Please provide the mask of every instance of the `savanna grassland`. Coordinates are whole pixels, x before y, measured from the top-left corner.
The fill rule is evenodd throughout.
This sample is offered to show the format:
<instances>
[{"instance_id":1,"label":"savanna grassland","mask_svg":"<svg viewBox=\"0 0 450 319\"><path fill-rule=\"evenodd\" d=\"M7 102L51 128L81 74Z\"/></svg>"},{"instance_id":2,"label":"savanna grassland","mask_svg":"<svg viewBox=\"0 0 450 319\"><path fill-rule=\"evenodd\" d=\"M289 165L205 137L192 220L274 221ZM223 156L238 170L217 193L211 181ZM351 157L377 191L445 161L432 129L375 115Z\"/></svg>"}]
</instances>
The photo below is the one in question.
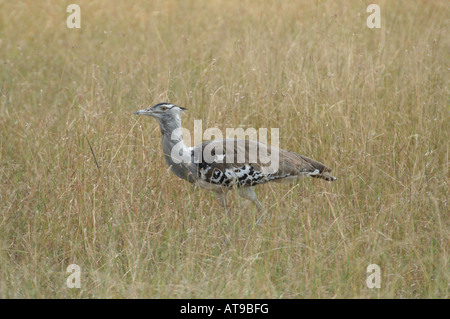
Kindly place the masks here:
<instances>
[{"instance_id":1,"label":"savanna grassland","mask_svg":"<svg viewBox=\"0 0 450 319\"><path fill-rule=\"evenodd\" d=\"M450 46L448 1L377 1L381 9L381 29L368 29L366 7L376 1L0 1L0 298L433 298L449 298L450 221L448 208L449 178L449 98ZM240 197L231 195L231 217L217 203L213 195L179 179L169 171L161 151L159 127L154 119L132 115L135 110L165 101L189 108L183 123L191 131L195 120L203 120L203 128L279 128L280 146L326 163L339 179L333 183L315 179L302 179L297 185L281 184L259 186L256 193L269 212L262 224L255 226L256 206L243 206ZM81 9L81 29L68 29L66 7L77 2ZM381 266L381 288L369 289L366 284L368 264ZM81 289L69 289L66 285L69 264L81 266Z\"/></svg>"}]
</instances>

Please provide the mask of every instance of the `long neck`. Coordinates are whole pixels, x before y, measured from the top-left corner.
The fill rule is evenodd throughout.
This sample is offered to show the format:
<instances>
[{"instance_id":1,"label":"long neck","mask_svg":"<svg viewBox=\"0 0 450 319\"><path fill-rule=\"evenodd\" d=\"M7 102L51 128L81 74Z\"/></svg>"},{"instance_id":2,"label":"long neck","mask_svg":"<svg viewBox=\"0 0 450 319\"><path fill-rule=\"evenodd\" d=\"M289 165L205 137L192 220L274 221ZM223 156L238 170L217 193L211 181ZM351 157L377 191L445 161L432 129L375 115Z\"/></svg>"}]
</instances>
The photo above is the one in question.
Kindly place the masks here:
<instances>
[{"instance_id":1,"label":"long neck","mask_svg":"<svg viewBox=\"0 0 450 319\"><path fill-rule=\"evenodd\" d=\"M181 121L178 115L177 117L169 122L161 121L160 125L162 136L162 147L165 159L174 174L181 178L193 183L193 179L192 175L195 170L192 163L190 149L183 143Z\"/></svg>"}]
</instances>

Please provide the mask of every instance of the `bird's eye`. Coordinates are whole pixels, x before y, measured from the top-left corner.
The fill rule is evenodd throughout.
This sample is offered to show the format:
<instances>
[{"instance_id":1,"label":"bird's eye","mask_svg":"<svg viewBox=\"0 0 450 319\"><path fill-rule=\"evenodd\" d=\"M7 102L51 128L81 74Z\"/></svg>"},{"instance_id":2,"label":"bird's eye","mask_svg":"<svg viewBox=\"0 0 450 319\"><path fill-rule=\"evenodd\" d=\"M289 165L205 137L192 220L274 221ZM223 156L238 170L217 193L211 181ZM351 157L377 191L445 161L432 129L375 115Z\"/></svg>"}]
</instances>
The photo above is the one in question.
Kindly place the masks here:
<instances>
[{"instance_id":1,"label":"bird's eye","mask_svg":"<svg viewBox=\"0 0 450 319\"><path fill-rule=\"evenodd\" d=\"M166 106L162 106L161 109L162 111L166 111L168 108Z\"/></svg>"}]
</instances>

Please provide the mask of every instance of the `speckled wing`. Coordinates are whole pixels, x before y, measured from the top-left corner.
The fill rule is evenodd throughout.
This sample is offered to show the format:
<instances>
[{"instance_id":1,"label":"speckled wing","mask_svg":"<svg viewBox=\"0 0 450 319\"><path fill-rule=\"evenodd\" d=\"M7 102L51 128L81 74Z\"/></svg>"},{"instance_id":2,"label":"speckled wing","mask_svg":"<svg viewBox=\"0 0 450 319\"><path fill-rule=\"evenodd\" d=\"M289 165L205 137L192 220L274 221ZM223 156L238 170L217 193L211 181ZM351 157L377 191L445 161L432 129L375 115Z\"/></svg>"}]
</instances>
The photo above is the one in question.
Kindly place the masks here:
<instances>
[{"instance_id":1,"label":"speckled wing","mask_svg":"<svg viewBox=\"0 0 450 319\"><path fill-rule=\"evenodd\" d=\"M197 170L198 178L205 182L219 186L230 187L243 187L266 183L272 181L280 181L287 178L303 175L324 178L326 179L324 173L330 171L328 167L316 161L304 156L295 153L272 147L260 142L250 140L228 139L219 139L205 142L196 146L192 150L192 157L197 166Z\"/></svg>"}]
</instances>

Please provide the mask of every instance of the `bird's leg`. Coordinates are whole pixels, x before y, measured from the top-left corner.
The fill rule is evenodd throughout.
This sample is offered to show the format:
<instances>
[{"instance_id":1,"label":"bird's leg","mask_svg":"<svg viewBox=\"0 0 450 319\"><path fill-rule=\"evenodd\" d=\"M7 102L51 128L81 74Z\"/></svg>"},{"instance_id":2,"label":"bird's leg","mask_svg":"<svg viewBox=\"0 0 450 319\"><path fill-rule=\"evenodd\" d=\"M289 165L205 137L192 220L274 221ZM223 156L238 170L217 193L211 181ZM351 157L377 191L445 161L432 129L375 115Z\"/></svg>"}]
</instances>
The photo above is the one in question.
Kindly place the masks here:
<instances>
[{"instance_id":1,"label":"bird's leg","mask_svg":"<svg viewBox=\"0 0 450 319\"><path fill-rule=\"evenodd\" d=\"M257 198L254 189L250 187L239 188L238 193L239 195L244 198L250 200L255 203L258 209L261 213L256 222L258 224L266 213L266 211L261 203Z\"/></svg>"},{"instance_id":2,"label":"bird's leg","mask_svg":"<svg viewBox=\"0 0 450 319\"><path fill-rule=\"evenodd\" d=\"M228 203L227 196L227 192L226 190L224 191L215 191L216 197L220 205L221 206L225 208L228 214L231 214L230 207Z\"/></svg>"}]
</instances>

